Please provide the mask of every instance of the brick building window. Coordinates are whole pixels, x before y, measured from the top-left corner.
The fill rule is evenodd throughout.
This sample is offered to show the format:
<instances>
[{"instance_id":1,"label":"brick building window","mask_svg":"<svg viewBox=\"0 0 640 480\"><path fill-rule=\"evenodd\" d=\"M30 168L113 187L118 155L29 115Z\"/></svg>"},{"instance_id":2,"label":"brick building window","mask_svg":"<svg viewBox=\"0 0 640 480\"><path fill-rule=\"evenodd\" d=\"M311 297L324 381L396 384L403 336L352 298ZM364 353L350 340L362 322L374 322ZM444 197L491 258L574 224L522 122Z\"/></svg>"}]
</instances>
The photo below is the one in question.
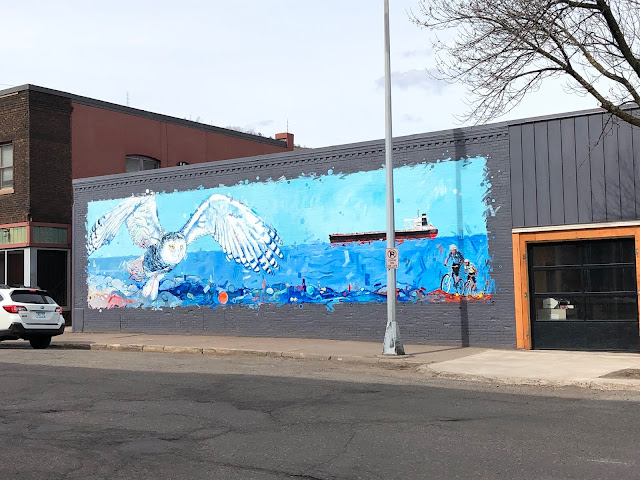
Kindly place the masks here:
<instances>
[{"instance_id":1,"label":"brick building window","mask_svg":"<svg viewBox=\"0 0 640 480\"><path fill-rule=\"evenodd\" d=\"M4 145L0 145L0 189L11 188L13 187L13 144L6 144Z\"/></svg>"},{"instance_id":2,"label":"brick building window","mask_svg":"<svg viewBox=\"0 0 640 480\"><path fill-rule=\"evenodd\" d=\"M126 172L128 173L156 169L160 167L160 161L153 158L141 155L126 155Z\"/></svg>"}]
</instances>

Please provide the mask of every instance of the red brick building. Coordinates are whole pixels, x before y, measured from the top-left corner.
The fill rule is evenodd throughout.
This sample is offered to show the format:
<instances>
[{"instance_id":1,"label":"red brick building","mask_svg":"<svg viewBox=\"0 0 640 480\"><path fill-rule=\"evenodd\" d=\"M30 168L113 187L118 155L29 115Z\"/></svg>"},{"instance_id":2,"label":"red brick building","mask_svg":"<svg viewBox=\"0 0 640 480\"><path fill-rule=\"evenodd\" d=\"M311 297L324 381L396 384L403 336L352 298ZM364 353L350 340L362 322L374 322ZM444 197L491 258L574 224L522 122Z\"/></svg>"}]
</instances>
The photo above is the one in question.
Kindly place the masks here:
<instances>
[{"instance_id":1,"label":"red brick building","mask_svg":"<svg viewBox=\"0 0 640 480\"><path fill-rule=\"evenodd\" d=\"M0 91L0 283L37 285L48 290L65 310L65 316L69 321L70 289L70 263L72 203L72 179L129 172L289 151L293 150L293 135L288 133L277 134L275 139L243 133L31 85L25 85Z\"/></svg>"}]
</instances>

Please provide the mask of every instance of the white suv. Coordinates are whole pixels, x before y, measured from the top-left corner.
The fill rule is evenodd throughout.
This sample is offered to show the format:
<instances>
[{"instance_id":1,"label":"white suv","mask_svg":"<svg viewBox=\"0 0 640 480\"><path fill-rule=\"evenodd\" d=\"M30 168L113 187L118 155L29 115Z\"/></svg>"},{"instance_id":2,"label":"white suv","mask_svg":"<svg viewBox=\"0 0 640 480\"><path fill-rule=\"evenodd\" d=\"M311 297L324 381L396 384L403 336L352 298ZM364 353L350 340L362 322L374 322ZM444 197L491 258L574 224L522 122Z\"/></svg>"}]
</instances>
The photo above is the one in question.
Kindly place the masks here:
<instances>
[{"instance_id":1,"label":"white suv","mask_svg":"<svg viewBox=\"0 0 640 480\"><path fill-rule=\"evenodd\" d=\"M62 308L50 297L46 291L30 287L12 287L5 285L0 285L0 341L23 339L28 340L34 349L43 349L49 346L52 336L64 333L65 323L62 313Z\"/></svg>"}]
</instances>

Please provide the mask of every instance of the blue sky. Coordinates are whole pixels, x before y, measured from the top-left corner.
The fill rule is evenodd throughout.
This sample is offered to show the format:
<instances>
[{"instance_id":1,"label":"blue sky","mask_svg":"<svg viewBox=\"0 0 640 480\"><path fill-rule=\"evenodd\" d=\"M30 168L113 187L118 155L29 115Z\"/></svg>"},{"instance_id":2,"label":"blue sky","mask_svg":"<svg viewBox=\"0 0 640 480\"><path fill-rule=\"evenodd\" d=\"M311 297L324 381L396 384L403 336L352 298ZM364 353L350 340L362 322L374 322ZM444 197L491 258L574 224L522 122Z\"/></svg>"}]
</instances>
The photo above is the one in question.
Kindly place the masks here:
<instances>
[{"instance_id":1,"label":"blue sky","mask_svg":"<svg viewBox=\"0 0 640 480\"><path fill-rule=\"evenodd\" d=\"M233 185L179 192L156 192L159 221L166 231L180 230L189 217L206 198L215 193L227 195L249 206L266 222L276 228L285 245L328 242L330 233L386 230L385 183L385 170L381 169L345 175L334 169L290 179L268 179L255 177ZM485 178L486 158L479 157L471 159L454 161L448 159L435 163L394 168L395 210L396 228L405 228L404 219L415 217L420 213L427 213L429 220L439 231L439 236L451 236L458 233L460 217L464 235L486 234L485 213L487 209L484 196L491 188L490 179ZM124 224L110 246L103 247L94 253L93 257L138 255L143 251L134 245ZM89 229L99 217L118 204L122 199L89 202L87 222ZM219 249L218 245L208 236L195 242L189 247L190 251ZM457 215L458 205L462 210L462 216Z\"/></svg>"},{"instance_id":2,"label":"blue sky","mask_svg":"<svg viewBox=\"0 0 640 480\"><path fill-rule=\"evenodd\" d=\"M29 83L182 118L196 120L222 127L239 127L271 136L288 130L294 133L296 143L310 148L384 138L384 89L383 0L268 0L150 0L94 2L83 0L22 0L18 2L2 2L2 38L16 40L0 42L0 55L11 60L0 73L0 89ZM463 126L456 118L467 111L467 93L463 85L450 85L431 79L426 71L434 67L435 56L428 41L429 33L409 23L407 11L417 6L417 0L390 0L393 134L399 136ZM562 81L551 81L503 118L519 118L596 107L595 100L565 93Z\"/></svg>"}]
</instances>

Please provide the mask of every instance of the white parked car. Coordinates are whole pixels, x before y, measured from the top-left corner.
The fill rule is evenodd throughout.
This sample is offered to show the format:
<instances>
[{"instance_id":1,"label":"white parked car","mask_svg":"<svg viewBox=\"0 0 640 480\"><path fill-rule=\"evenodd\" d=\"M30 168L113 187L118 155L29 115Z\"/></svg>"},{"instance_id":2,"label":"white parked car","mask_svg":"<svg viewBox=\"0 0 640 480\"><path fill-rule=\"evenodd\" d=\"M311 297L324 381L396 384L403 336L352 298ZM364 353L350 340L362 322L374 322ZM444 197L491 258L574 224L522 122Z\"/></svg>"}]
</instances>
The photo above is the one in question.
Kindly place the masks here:
<instances>
[{"instance_id":1,"label":"white parked car","mask_svg":"<svg viewBox=\"0 0 640 480\"><path fill-rule=\"evenodd\" d=\"M63 334L65 326L65 321L62 315L62 308L43 290L31 287L12 287L5 285L0 285L0 341L21 339L28 340L33 348L42 349L49 347L52 336Z\"/></svg>"}]
</instances>

